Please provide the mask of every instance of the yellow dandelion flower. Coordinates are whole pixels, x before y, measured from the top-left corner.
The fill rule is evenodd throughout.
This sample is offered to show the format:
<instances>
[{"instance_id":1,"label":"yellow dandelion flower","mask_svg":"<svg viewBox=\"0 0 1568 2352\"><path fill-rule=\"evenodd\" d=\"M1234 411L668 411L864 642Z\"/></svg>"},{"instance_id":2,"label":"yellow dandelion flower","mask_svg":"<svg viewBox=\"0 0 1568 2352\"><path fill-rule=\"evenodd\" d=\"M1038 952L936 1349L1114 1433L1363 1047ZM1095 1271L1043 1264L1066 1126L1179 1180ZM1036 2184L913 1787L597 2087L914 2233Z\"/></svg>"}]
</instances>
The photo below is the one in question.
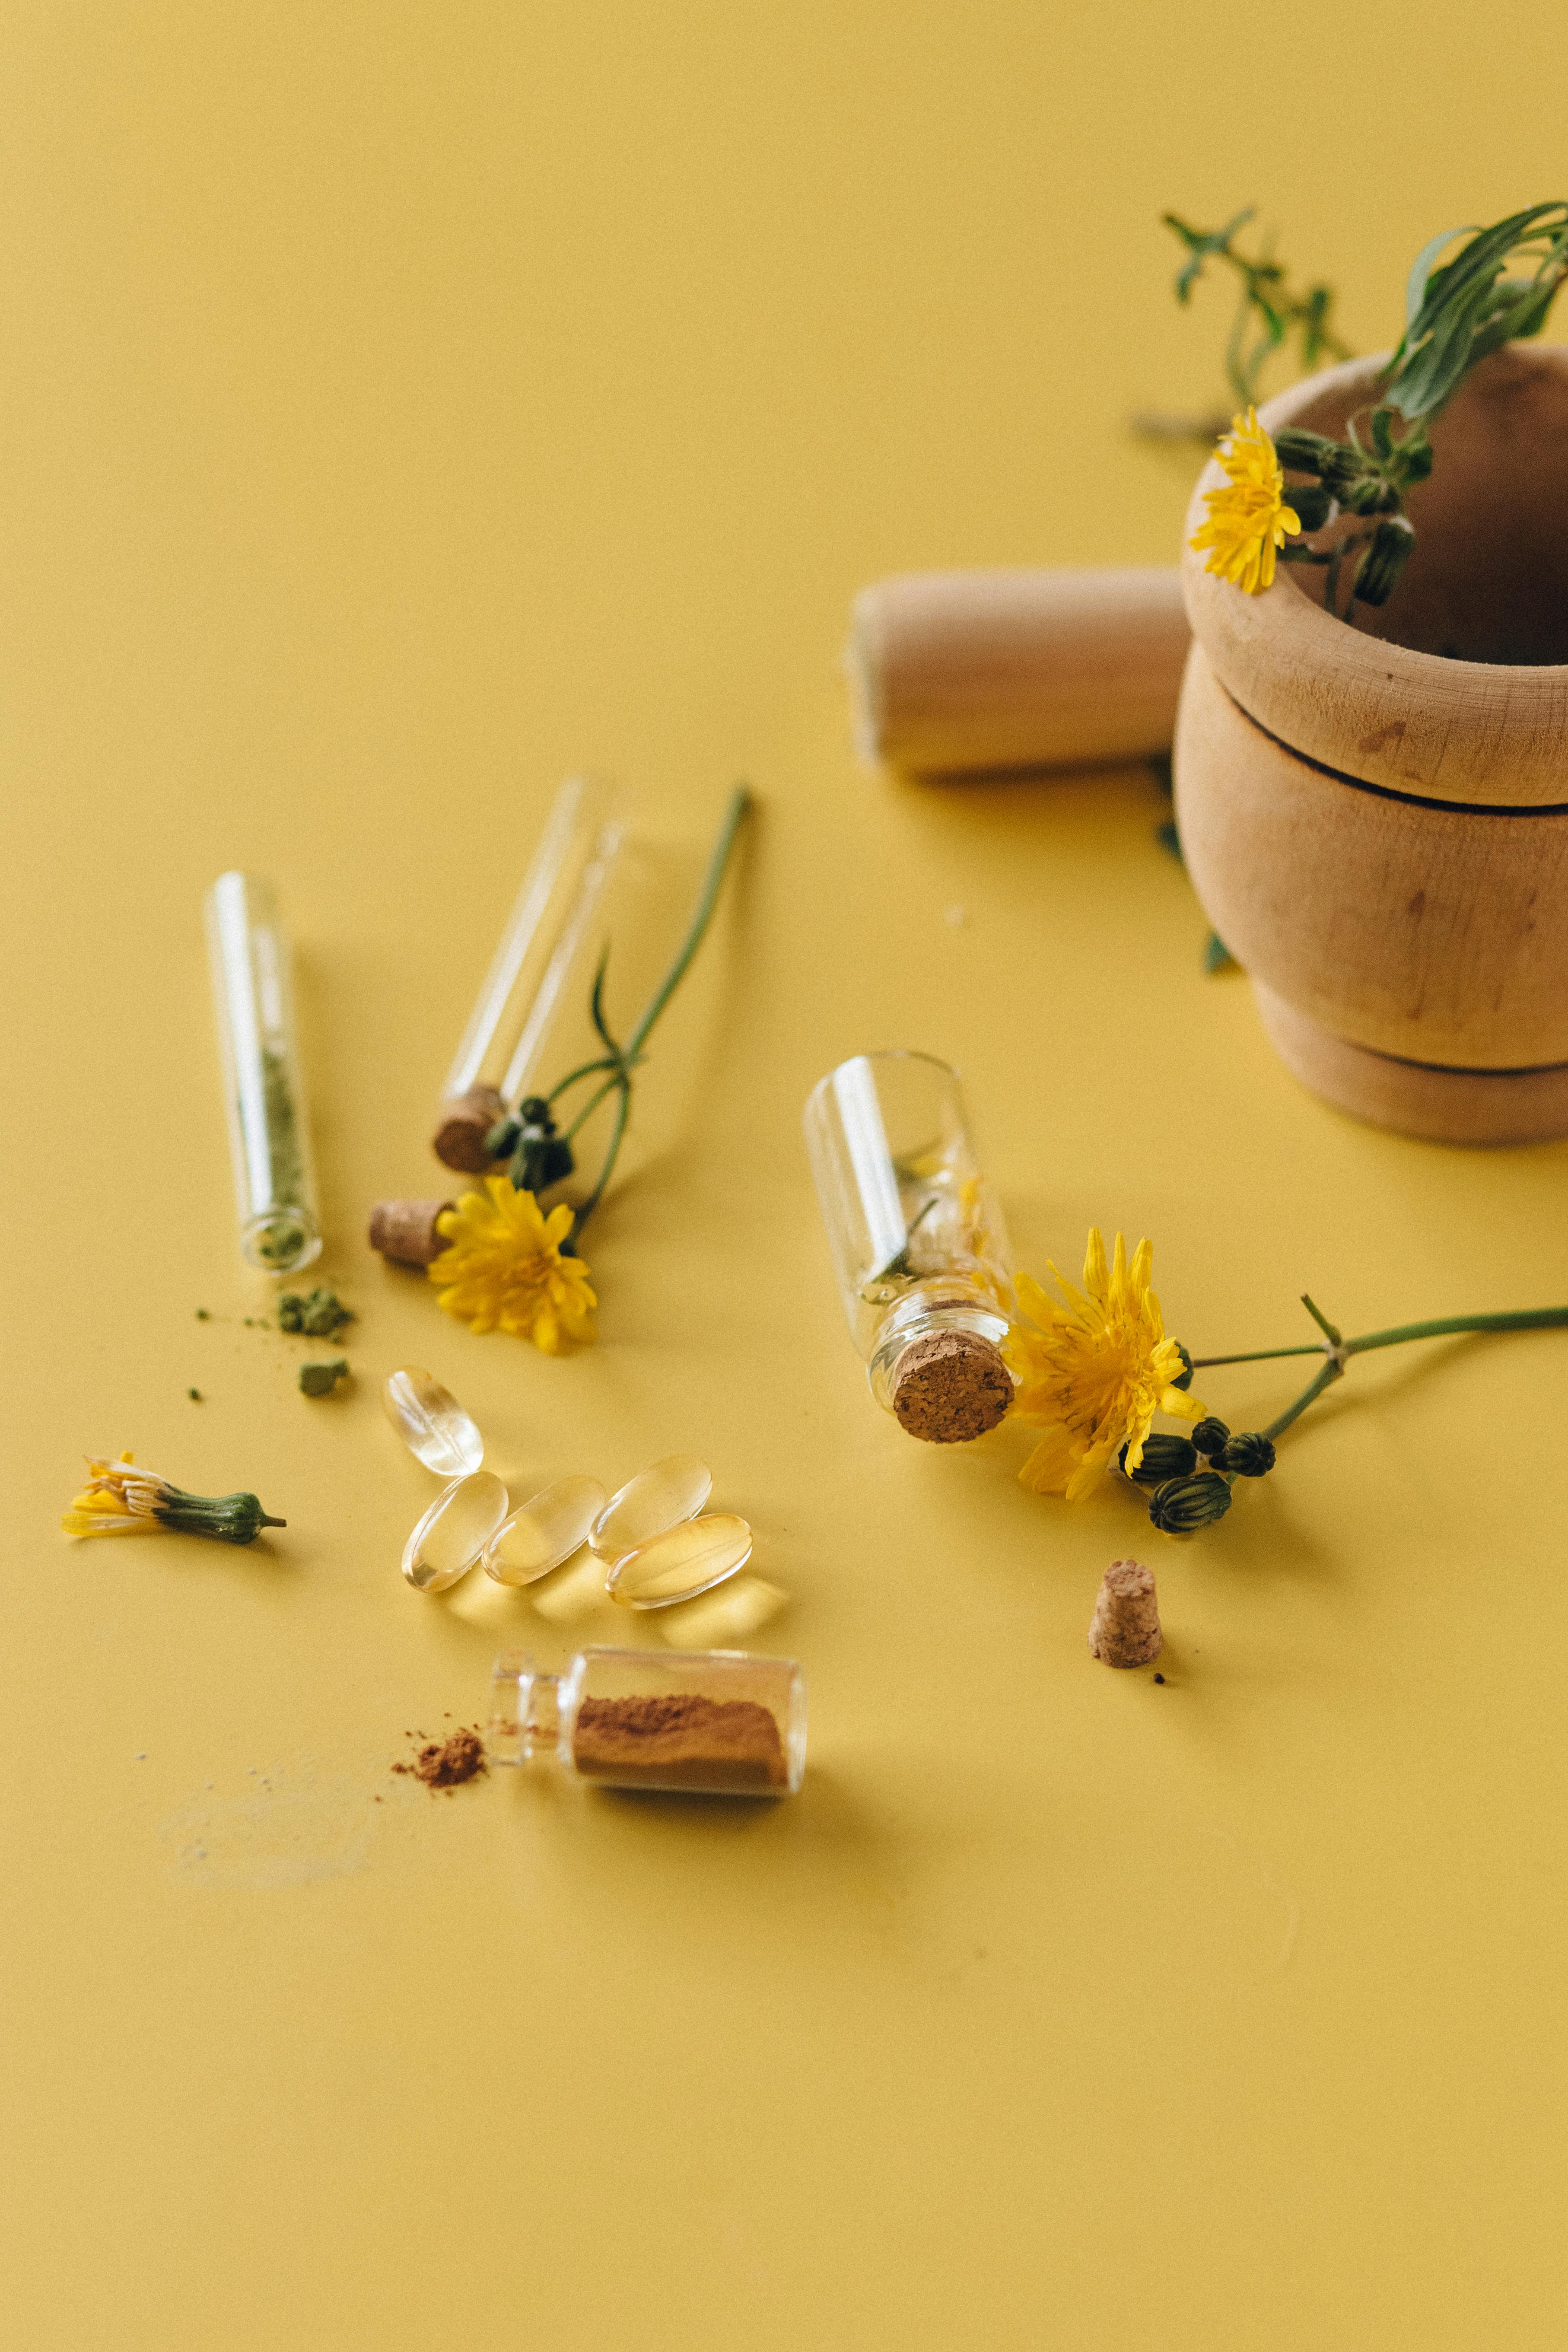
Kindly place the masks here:
<instances>
[{"instance_id":1,"label":"yellow dandelion flower","mask_svg":"<svg viewBox=\"0 0 1568 2352\"><path fill-rule=\"evenodd\" d=\"M480 1335L497 1329L529 1339L547 1353L561 1353L564 1340L587 1341L595 1336L590 1312L597 1302L584 1262L560 1249L573 1224L573 1211L563 1203L544 1217L531 1192L516 1190L505 1176L487 1177L483 1192L467 1192L437 1220L437 1230L450 1244L426 1269L440 1289L440 1306Z\"/></svg>"},{"instance_id":2,"label":"yellow dandelion flower","mask_svg":"<svg viewBox=\"0 0 1568 2352\"><path fill-rule=\"evenodd\" d=\"M1121 1233L1108 1269L1102 1234L1095 1228L1089 1235L1082 1295L1050 1268L1068 1304L1060 1307L1027 1275L1016 1278L1019 1302L1036 1328L1016 1327L1003 1346L1018 1387L1012 1413L1044 1433L1019 1475L1033 1489L1079 1501L1090 1491L1124 1444L1129 1469L1137 1467L1156 1410L1198 1421L1205 1408L1173 1384L1184 1367L1181 1349L1164 1335L1159 1301L1150 1287L1152 1244L1142 1241L1129 1266Z\"/></svg>"},{"instance_id":3,"label":"yellow dandelion flower","mask_svg":"<svg viewBox=\"0 0 1568 2352\"><path fill-rule=\"evenodd\" d=\"M1271 438L1249 406L1245 418L1236 415L1230 436L1221 439L1217 455L1228 478L1225 487L1205 494L1210 517L1188 542L1194 551L1212 550L1205 570L1226 577L1248 593L1257 593L1272 584L1276 569L1276 550L1283 546L1286 536L1298 534L1301 528L1299 515L1287 504L1283 476Z\"/></svg>"}]
</instances>

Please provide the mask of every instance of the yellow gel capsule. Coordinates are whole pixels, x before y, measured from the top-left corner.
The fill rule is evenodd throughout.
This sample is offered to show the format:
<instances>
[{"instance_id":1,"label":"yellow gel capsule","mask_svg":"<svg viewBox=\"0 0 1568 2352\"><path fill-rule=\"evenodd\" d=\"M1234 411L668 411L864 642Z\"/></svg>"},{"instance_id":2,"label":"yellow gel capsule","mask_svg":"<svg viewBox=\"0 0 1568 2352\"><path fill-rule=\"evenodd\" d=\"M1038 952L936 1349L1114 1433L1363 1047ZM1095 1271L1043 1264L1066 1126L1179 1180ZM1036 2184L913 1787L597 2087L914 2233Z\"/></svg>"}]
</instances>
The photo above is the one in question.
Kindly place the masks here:
<instances>
[{"instance_id":1,"label":"yellow gel capsule","mask_svg":"<svg viewBox=\"0 0 1568 2352\"><path fill-rule=\"evenodd\" d=\"M752 1556L752 1536L749 1525L738 1516L717 1513L671 1526L617 1559L607 1574L606 1589L611 1598L623 1606L644 1610L666 1607L706 1592L736 1573Z\"/></svg>"},{"instance_id":2,"label":"yellow gel capsule","mask_svg":"<svg viewBox=\"0 0 1568 2352\"><path fill-rule=\"evenodd\" d=\"M384 1382L382 1403L391 1423L416 1457L436 1475L450 1480L479 1470L483 1458L483 1442L477 1425L450 1393L425 1370L409 1366L393 1372Z\"/></svg>"},{"instance_id":3,"label":"yellow gel capsule","mask_svg":"<svg viewBox=\"0 0 1568 2352\"><path fill-rule=\"evenodd\" d=\"M606 1506L606 1491L601 1482L587 1475L574 1474L552 1484L523 1504L504 1521L485 1549L482 1564L487 1574L500 1584L516 1587L531 1584L563 1564L587 1538L590 1528Z\"/></svg>"},{"instance_id":4,"label":"yellow gel capsule","mask_svg":"<svg viewBox=\"0 0 1568 2352\"><path fill-rule=\"evenodd\" d=\"M693 1456L673 1454L638 1474L616 1492L595 1522L588 1538L593 1552L611 1561L702 1511L711 1493L712 1480L709 1468Z\"/></svg>"},{"instance_id":5,"label":"yellow gel capsule","mask_svg":"<svg viewBox=\"0 0 1568 2352\"><path fill-rule=\"evenodd\" d=\"M405 1579L419 1591L438 1593L454 1584L477 1563L508 1513L509 1498L505 1485L492 1474L480 1471L453 1481L435 1499L414 1528L405 1548L401 1564Z\"/></svg>"}]
</instances>

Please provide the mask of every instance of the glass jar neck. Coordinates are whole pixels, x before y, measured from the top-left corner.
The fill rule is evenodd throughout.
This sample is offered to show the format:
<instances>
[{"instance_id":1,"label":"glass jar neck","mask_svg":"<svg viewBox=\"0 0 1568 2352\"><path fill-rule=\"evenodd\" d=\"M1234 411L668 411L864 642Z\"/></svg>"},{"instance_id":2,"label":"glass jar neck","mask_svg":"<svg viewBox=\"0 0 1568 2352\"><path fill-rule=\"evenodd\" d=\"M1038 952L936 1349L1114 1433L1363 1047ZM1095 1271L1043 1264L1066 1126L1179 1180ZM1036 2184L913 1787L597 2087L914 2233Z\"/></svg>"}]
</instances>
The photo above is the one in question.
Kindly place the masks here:
<instances>
[{"instance_id":1,"label":"glass jar neck","mask_svg":"<svg viewBox=\"0 0 1568 2352\"><path fill-rule=\"evenodd\" d=\"M516 1766L539 1759L560 1759L563 1736L562 1678L556 1675L538 1673L530 1656L510 1652L497 1660L492 1677L492 1696L487 1744L492 1762Z\"/></svg>"}]
</instances>

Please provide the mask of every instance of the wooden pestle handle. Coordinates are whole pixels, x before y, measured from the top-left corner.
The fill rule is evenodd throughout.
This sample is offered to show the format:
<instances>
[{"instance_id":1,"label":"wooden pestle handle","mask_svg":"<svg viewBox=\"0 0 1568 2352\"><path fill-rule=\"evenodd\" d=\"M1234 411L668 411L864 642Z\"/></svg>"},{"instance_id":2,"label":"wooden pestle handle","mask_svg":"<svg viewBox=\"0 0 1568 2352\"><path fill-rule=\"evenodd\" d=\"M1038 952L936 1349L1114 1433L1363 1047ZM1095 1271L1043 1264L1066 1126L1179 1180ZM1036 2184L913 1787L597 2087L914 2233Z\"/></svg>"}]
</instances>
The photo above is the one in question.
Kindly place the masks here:
<instances>
[{"instance_id":1,"label":"wooden pestle handle","mask_svg":"<svg viewBox=\"0 0 1568 2352\"><path fill-rule=\"evenodd\" d=\"M865 760L927 775L1026 767L1080 765L1141 759L1169 751L1190 633L1175 569L981 570L904 574L874 583L855 598L847 655L858 751Z\"/></svg>"}]
</instances>

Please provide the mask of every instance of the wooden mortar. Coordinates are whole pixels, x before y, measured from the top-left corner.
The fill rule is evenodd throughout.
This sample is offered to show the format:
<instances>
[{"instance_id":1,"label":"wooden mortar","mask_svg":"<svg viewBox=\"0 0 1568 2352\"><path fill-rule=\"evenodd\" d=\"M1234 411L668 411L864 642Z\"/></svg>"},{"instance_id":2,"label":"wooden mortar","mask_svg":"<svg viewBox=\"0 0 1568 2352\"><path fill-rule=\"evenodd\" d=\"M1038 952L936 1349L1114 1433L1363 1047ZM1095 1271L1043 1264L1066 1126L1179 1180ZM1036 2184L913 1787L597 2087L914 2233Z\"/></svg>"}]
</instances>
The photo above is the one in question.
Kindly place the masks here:
<instances>
[{"instance_id":1,"label":"wooden mortar","mask_svg":"<svg viewBox=\"0 0 1568 2352\"><path fill-rule=\"evenodd\" d=\"M1264 1026L1287 1066L1318 1094L1363 1118L1425 1138L1473 1144L1522 1141L1568 1133L1568 350L1511 344L1479 365L1434 427L1435 472L1407 500L1417 548L1386 607L1355 606L1353 628L1324 611L1322 570L1281 565L1270 590L1251 597L1203 569L1203 554L1184 550L1182 582L1194 633L1178 716L1173 765L1177 819L1189 873L1214 928L1250 976ZM1323 371L1259 412L1271 433L1289 425L1342 437L1347 416L1373 403L1385 358ZM1225 478L1212 460L1194 490L1186 535L1205 519L1202 495Z\"/></svg>"}]
</instances>

